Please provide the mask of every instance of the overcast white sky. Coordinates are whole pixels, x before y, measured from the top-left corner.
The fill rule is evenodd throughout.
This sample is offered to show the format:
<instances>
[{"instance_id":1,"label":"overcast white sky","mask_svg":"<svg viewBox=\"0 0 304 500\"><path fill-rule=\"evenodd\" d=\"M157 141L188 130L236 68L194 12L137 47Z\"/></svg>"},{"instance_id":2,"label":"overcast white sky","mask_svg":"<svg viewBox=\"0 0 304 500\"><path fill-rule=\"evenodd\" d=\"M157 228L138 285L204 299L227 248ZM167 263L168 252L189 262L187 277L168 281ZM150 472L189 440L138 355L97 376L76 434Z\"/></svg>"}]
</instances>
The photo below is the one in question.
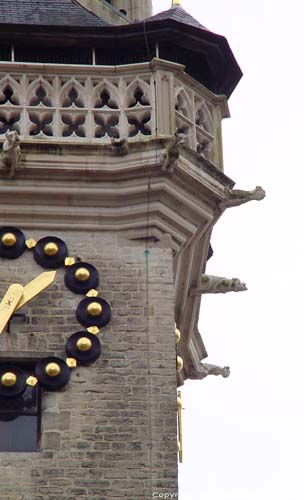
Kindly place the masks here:
<instances>
[{"instance_id":1,"label":"overcast white sky","mask_svg":"<svg viewBox=\"0 0 304 500\"><path fill-rule=\"evenodd\" d=\"M250 0L183 0L183 7L209 29L226 37L244 73L244 77L229 100L231 118L223 123L225 171L236 183L237 188L250 189L262 184L268 194L266 200L227 210L215 228L212 242L215 253L208 266L208 273L238 278L247 283L249 291L235 294L207 296L202 301L200 330L209 354L207 362L231 366L231 378L210 377L202 381L187 382L182 390L184 411L184 463L180 468L180 500L299 500L304 498L303 469L304 437L304 389L303 293L304 281L303 262L304 248L303 225L303 96L304 80L303 57L303 7L300 1ZM172 0L153 0L155 13L170 7Z\"/></svg>"}]
</instances>

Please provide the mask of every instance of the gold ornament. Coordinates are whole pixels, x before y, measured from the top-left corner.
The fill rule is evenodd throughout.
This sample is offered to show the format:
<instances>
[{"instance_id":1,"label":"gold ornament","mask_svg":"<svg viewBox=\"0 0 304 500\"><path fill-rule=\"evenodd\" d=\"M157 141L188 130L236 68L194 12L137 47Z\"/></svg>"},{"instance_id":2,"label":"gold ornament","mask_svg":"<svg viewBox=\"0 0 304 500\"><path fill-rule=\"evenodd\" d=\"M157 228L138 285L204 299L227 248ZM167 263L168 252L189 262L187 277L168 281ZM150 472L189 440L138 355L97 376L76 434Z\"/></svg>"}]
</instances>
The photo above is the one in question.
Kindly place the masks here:
<instances>
[{"instance_id":1,"label":"gold ornament","mask_svg":"<svg viewBox=\"0 0 304 500\"><path fill-rule=\"evenodd\" d=\"M92 342L89 338L85 337L80 337L82 338L79 338L76 345L77 345L77 349L80 351L85 352L90 350L92 346Z\"/></svg>"},{"instance_id":2,"label":"gold ornament","mask_svg":"<svg viewBox=\"0 0 304 500\"><path fill-rule=\"evenodd\" d=\"M93 289L92 289L90 290L86 293L87 298L88 297L96 297L100 294L99 293L97 290Z\"/></svg>"},{"instance_id":3,"label":"gold ornament","mask_svg":"<svg viewBox=\"0 0 304 500\"><path fill-rule=\"evenodd\" d=\"M67 366L70 368L76 368L77 366L77 360L74 358L67 358L66 361Z\"/></svg>"},{"instance_id":4,"label":"gold ornament","mask_svg":"<svg viewBox=\"0 0 304 500\"><path fill-rule=\"evenodd\" d=\"M48 376L53 377L55 377L59 375L61 371L61 370L60 366L57 363L51 362L47 364L45 368L45 372Z\"/></svg>"},{"instance_id":5,"label":"gold ornament","mask_svg":"<svg viewBox=\"0 0 304 500\"><path fill-rule=\"evenodd\" d=\"M36 246L36 242L35 240L31 238L32 239L27 239L26 242L26 246L28 249L32 249Z\"/></svg>"},{"instance_id":6,"label":"gold ornament","mask_svg":"<svg viewBox=\"0 0 304 500\"><path fill-rule=\"evenodd\" d=\"M67 257L66 259L65 257L65 266L71 266L76 262L75 258L71 257Z\"/></svg>"},{"instance_id":7,"label":"gold ornament","mask_svg":"<svg viewBox=\"0 0 304 500\"><path fill-rule=\"evenodd\" d=\"M183 368L184 362L183 364L183 359L179 356L177 356L176 365L177 372L180 372Z\"/></svg>"},{"instance_id":8,"label":"gold ornament","mask_svg":"<svg viewBox=\"0 0 304 500\"><path fill-rule=\"evenodd\" d=\"M177 328L175 328L175 336L176 344L179 343L181 337L181 333L179 329Z\"/></svg>"},{"instance_id":9,"label":"gold ornament","mask_svg":"<svg viewBox=\"0 0 304 500\"><path fill-rule=\"evenodd\" d=\"M84 267L81 267L77 269L75 273L75 277L78 281L82 281L83 282L88 280L90 276L90 273L88 269Z\"/></svg>"},{"instance_id":10,"label":"gold ornament","mask_svg":"<svg viewBox=\"0 0 304 500\"><path fill-rule=\"evenodd\" d=\"M93 327L88 327L87 330L88 332L93 334L96 335L100 332L100 329L96 326L91 326Z\"/></svg>"},{"instance_id":11,"label":"gold ornament","mask_svg":"<svg viewBox=\"0 0 304 500\"><path fill-rule=\"evenodd\" d=\"M7 372L2 375L1 380L2 385L9 388L9 387L13 387L16 384L17 380L17 376L12 372Z\"/></svg>"},{"instance_id":12,"label":"gold ornament","mask_svg":"<svg viewBox=\"0 0 304 500\"><path fill-rule=\"evenodd\" d=\"M178 450L179 462L182 463L183 461L183 435L182 414L182 404L181 391L178 391L177 396L178 417Z\"/></svg>"},{"instance_id":13,"label":"gold ornament","mask_svg":"<svg viewBox=\"0 0 304 500\"><path fill-rule=\"evenodd\" d=\"M53 242L48 242L44 247L44 253L48 256L53 256L57 254L59 249L57 244Z\"/></svg>"},{"instance_id":14,"label":"gold ornament","mask_svg":"<svg viewBox=\"0 0 304 500\"><path fill-rule=\"evenodd\" d=\"M178 410L181 410L182 408L182 400L180 396L177 396L177 406Z\"/></svg>"},{"instance_id":15,"label":"gold ornament","mask_svg":"<svg viewBox=\"0 0 304 500\"><path fill-rule=\"evenodd\" d=\"M29 376L26 380L26 384L32 387L35 387L37 385L38 381L38 379L37 378L33 376Z\"/></svg>"},{"instance_id":16,"label":"gold ornament","mask_svg":"<svg viewBox=\"0 0 304 500\"><path fill-rule=\"evenodd\" d=\"M98 302L91 302L87 307L87 311L90 316L99 316L102 312L102 307L100 303Z\"/></svg>"},{"instance_id":17,"label":"gold ornament","mask_svg":"<svg viewBox=\"0 0 304 500\"><path fill-rule=\"evenodd\" d=\"M17 239L15 235L16 234L10 233L5 233L2 237L2 242L4 246L9 247L13 247L16 243Z\"/></svg>"}]
</instances>

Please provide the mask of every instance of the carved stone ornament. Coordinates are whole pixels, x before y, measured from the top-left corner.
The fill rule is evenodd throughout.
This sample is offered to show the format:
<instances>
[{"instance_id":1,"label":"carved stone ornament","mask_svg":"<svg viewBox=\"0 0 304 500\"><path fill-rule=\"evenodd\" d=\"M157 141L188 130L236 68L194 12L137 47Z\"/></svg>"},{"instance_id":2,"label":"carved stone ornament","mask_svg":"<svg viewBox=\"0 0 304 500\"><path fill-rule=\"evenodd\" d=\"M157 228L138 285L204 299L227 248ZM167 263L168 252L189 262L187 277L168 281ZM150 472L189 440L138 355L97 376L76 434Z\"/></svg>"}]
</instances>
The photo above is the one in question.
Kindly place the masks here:
<instances>
[{"instance_id":1,"label":"carved stone ornament","mask_svg":"<svg viewBox=\"0 0 304 500\"><path fill-rule=\"evenodd\" d=\"M19 167L20 163L20 139L17 131L8 131L5 135L5 140L3 144L2 153L2 168L8 173L8 178L12 179L15 175L15 170Z\"/></svg>"},{"instance_id":2,"label":"carved stone ornament","mask_svg":"<svg viewBox=\"0 0 304 500\"><path fill-rule=\"evenodd\" d=\"M164 155L164 160L161 169L164 172L173 173L174 167L179 157L180 151L180 145L184 144L186 136L184 134L176 133L172 139L168 143L166 147L166 151Z\"/></svg>"},{"instance_id":3,"label":"carved stone ornament","mask_svg":"<svg viewBox=\"0 0 304 500\"><path fill-rule=\"evenodd\" d=\"M112 137L111 138L111 148L114 153L120 156L122 156L128 154L129 150L128 139L126 138L119 139Z\"/></svg>"},{"instance_id":4,"label":"carved stone ornament","mask_svg":"<svg viewBox=\"0 0 304 500\"><path fill-rule=\"evenodd\" d=\"M230 367L226 366L225 367L221 367L216 365L205 363L201 363L199 367L194 371L190 372L189 377L191 378L198 379L202 379L210 375L219 376L219 375L223 377L224 378L228 378L230 375Z\"/></svg>"},{"instance_id":5,"label":"carved stone ornament","mask_svg":"<svg viewBox=\"0 0 304 500\"><path fill-rule=\"evenodd\" d=\"M235 278L230 279L226 278L203 274L201 280L201 285L196 288L192 289L190 293L191 296L195 295L211 293L215 294L219 293L238 292L247 290L246 284L241 282L239 279Z\"/></svg>"},{"instance_id":6,"label":"carved stone ornament","mask_svg":"<svg viewBox=\"0 0 304 500\"><path fill-rule=\"evenodd\" d=\"M237 189L226 189L226 198L222 201L221 201L219 205L221 209L232 207L239 206L253 200L259 201L263 199L266 195L266 194L262 187L258 186L256 188L250 191L246 191Z\"/></svg>"}]
</instances>

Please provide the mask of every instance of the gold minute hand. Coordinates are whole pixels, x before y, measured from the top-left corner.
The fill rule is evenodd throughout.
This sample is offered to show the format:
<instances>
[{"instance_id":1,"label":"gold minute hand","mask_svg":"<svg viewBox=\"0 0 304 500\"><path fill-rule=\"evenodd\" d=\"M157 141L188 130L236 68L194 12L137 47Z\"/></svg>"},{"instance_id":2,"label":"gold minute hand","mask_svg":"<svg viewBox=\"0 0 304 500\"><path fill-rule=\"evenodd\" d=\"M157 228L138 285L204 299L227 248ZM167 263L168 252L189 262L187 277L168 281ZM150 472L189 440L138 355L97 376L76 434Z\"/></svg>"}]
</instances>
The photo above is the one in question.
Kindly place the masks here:
<instances>
[{"instance_id":1,"label":"gold minute hand","mask_svg":"<svg viewBox=\"0 0 304 500\"><path fill-rule=\"evenodd\" d=\"M14 312L19 301L22 296L24 289L21 284L12 284L8 289L2 300L0 304L0 335L4 329L10 318Z\"/></svg>"},{"instance_id":2,"label":"gold minute hand","mask_svg":"<svg viewBox=\"0 0 304 500\"><path fill-rule=\"evenodd\" d=\"M45 272L41 274L35 278L29 283L25 286L23 290L23 294L21 298L17 304L14 310L17 311L41 292L53 283L56 275L56 271L48 271L50 272Z\"/></svg>"}]
</instances>

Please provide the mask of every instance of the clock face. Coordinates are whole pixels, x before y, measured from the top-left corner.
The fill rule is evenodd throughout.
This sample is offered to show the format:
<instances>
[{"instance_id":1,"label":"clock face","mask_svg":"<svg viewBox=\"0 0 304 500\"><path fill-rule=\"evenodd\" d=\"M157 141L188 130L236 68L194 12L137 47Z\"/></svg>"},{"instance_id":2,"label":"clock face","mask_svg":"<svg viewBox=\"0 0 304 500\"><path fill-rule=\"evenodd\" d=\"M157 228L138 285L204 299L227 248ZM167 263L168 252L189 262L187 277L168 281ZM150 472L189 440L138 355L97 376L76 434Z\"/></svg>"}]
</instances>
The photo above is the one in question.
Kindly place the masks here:
<instances>
[{"instance_id":1,"label":"clock face","mask_svg":"<svg viewBox=\"0 0 304 500\"><path fill-rule=\"evenodd\" d=\"M35 367L35 376L27 377L17 365L0 360L0 397L11 398L18 397L29 386L38 385L49 391L59 390L68 383L71 369L81 365L89 365L98 359L102 350L98 334L102 328L108 324L111 318L111 308L109 303L99 295L98 289L100 280L97 269L89 262L70 255L67 243L57 236L53 235L44 236L36 241L17 227L0 227L0 268L1 272L0 295L0 329L2 333L0 337L0 352L29 352L38 358ZM52 356L39 356L39 352L55 352Z\"/></svg>"}]
</instances>

